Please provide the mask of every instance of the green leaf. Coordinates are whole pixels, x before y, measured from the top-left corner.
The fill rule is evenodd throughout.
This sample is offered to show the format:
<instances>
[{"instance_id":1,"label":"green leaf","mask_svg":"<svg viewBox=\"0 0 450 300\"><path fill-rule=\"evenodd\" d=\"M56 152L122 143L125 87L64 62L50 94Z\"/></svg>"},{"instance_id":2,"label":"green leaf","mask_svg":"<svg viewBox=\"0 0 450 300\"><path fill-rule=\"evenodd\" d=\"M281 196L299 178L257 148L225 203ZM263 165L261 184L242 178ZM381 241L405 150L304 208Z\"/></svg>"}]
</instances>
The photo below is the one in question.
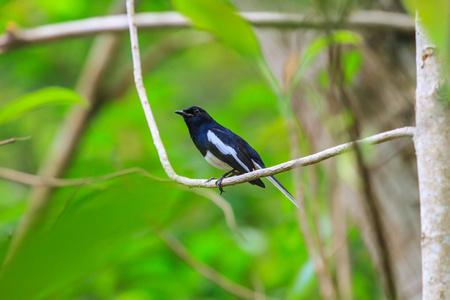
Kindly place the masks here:
<instances>
[{"instance_id":1,"label":"green leaf","mask_svg":"<svg viewBox=\"0 0 450 300\"><path fill-rule=\"evenodd\" d=\"M341 61L342 65L344 68L344 79L346 84L350 84L353 80L358 72L361 68L363 60L362 53L362 52L357 49L355 50L349 50L343 53L342 52Z\"/></svg>"},{"instance_id":2,"label":"green leaf","mask_svg":"<svg viewBox=\"0 0 450 300\"><path fill-rule=\"evenodd\" d=\"M245 57L250 59L256 61L262 57L258 42L248 22L235 13L238 13L231 5L218 0L173 0L174 8L192 20L195 26L200 29L210 32L215 35L221 40L239 52Z\"/></svg>"},{"instance_id":3,"label":"green leaf","mask_svg":"<svg viewBox=\"0 0 450 300\"><path fill-rule=\"evenodd\" d=\"M25 95L11 102L0 109L0 125L10 121L26 113L39 108L50 105L63 104L75 104L75 103L87 106L89 103L72 90L58 87L48 87Z\"/></svg>"}]
</instances>

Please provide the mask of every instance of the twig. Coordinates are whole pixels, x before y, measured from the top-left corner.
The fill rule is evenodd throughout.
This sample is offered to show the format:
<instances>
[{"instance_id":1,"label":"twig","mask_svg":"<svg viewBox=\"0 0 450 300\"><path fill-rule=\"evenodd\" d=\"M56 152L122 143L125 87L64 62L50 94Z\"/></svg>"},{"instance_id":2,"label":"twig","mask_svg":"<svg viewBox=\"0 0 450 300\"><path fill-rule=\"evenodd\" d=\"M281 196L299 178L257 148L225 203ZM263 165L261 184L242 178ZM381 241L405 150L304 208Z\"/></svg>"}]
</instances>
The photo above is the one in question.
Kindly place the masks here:
<instances>
[{"instance_id":1,"label":"twig","mask_svg":"<svg viewBox=\"0 0 450 300\"><path fill-rule=\"evenodd\" d=\"M31 136L26 136L28 137L15 138L11 138L6 140L0 141L0 146L7 145L5 144L13 143L17 141L22 141L27 140L31 138Z\"/></svg>"},{"instance_id":2,"label":"twig","mask_svg":"<svg viewBox=\"0 0 450 300\"><path fill-rule=\"evenodd\" d=\"M149 178L160 181L169 181L171 180L159 178L150 174L143 169L139 168L133 168L127 169L104 175L96 177L92 177L71 179L64 179L60 178L50 177L35 175L11 169L0 167L0 178L27 185L35 186L56 187L61 187L76 186L85 185L97 182L104 181L117 177L133 173L138 173Z\"/></svg>"},{"instance_id":3,"label":"twig","mask_svg":"<svg viewBox=\"0 0 450 300\"><path fill-rule=\"evenodd\" d=\"M157 234L165 244L181 259L198 273L205 277L219 286L227 292L243 299L255 299L259 298L271 300L275 300L273 298L249 289L233 282L217 271L204 263L199 261L188 252L184 245L171 234L166 232L162 232Z\"/></svg>"},{"instance_id":4,"label":"twig","mask_svg":"<svg viewBox=\"0 0 450 300\"><path fill-rule=\"evenodd\" d=\"M0 177L9 180L28 185L57 187L81 185L104 180L131 173L140 173L155 180L165 180L151 175L144 170L139 168L133 168L97 177L92 177L76 179L65 179L40 176L0 167ZM268 168L241 175L224 180L223 185L229 186L272 175L287 171L296 168L311 165L346 152L350 150L355 142L350 142L301 158L293 160ZM412 136L414 131L414 127L405 127L376 135L357 141L357 143L364 143L376 144L399 138ZM212 188L216 187L214 183L210 183L205 179L192 179L176 175L180 179L175 181L184 185L192 187L201 187Z\"/></svg>"},{"instance_id":5,"label":"twig","mask_svg":"<svg viewBox=\"0 0 450 300\"><path fill-rule=\"evenodd\" d=\"M268 168L255 171L241 175L225 179L222 183L223 186L234 185L236 184L253 180L263 177L269 176L284 172L297 168L314 164L336 156L352 150L355 143L360 144L364 143L371 144L379 144L394 139L406 137L412 137L414 134L414 127L403 127L368 137L360 140L339 145L322 151L317 153L276 165ZM197 186L196 184L201 184L198 186L210 187L214 187L214 183L205 183L205 181L191 180L187 181Z\"/></svg>"},{"instance_id":6,"label":"twig","mask_svg":"<svg viewBox=\"0 0 450 300\"><path fill-rule=\"evenodd\" d=\"M366 29L381 30L394 30L411 34L414 34L414 22L407 14L379 11L354 11L344 23L335 20L330 22L322 18L312 18L301 14L266 12L245 12L240 15L255 26L268 27L325 28L325 27L334 28ZM106 32L118 32L128 30L127 15L110 15L112 16L96 17L47 25L26 29L19 29L15 26L9 26L4 34L0 36L0 54L22 47L33 44ZM165 28L184 28L190 26L190 22L183 16L176 12L154 12L150 13L140 13L136 15L136 25L140 28L152 29Z\"/></svg>"},{"instance_id":7,"label":"twig","mask_svg":"<svg viewBox=\"0 0 450 300\"><path fill-rule=\"evenodd\" d=\"M152 175L142 168L131 168L100 176L83 178L69 179L65 179L40 176L2 167L0 167L0 178L27 185L35 186L58 187L62 187L88 185L94 183L104 181L126 175L136 173L154 180L163 181L172 181L169 179L164 179ZM226 223L230 230L238 236L243 237L236 222L232 208L228 202L221 196L209 190L185 189L210 200L222 210L224 214Z\"/></svg>"},{"instance_id":8,"label":"twig","mask_svg":"<svg viewBox=\"0 0 450 300\"><path fill-rule=\"evenodd\" d=\"M154 176L141 168L131 168L100 176L83 178L69 179L65 179L35 175L11 169L0 167L0 178L27 185L35 186L58 187L62 187L88 185L94 183L104 181L129 174L136 173L154 180L163 181L172 181L169 179L165 179ZM228 202L221 196L209 190L185 189L210 200L222 210L224 214L226 223L231 231L238 236L243 237L236 222L232 208Z\"/></svg>"}]
</instances>

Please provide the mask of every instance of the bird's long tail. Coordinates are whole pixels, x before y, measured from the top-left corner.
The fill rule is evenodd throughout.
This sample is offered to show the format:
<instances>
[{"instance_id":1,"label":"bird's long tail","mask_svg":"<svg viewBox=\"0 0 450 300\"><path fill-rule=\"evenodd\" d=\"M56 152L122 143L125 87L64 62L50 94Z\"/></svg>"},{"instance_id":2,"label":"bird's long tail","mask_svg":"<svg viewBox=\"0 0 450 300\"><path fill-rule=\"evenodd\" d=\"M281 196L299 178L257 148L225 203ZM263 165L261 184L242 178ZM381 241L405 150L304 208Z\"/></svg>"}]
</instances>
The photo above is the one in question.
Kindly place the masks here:
<instances>
[{"instance_id":1,"label":"bird's long tail","mask_svg":"<svg viewBox=\"0 0 450 300\"><path fill-rule=\"evenodd\" d=\"M273 176L270 176L266 178L273 184L299 209L303 212L305 212L303 205L301 205L277 179ZM262 169L262 167L257 163L253 160L252 161L256 169Z\"/></svg>"},{"instance_id":2,"label":"bird's long tail","mask_svg":"<svg viewBox=\"0 0 450 300\"><path fill-rule=\"evenodd\" d=\"M295 206L304 212L304 208L303 207L287 190L274 176L270 176L266 178L279 189Z\"/></svg>"}]
</instances>

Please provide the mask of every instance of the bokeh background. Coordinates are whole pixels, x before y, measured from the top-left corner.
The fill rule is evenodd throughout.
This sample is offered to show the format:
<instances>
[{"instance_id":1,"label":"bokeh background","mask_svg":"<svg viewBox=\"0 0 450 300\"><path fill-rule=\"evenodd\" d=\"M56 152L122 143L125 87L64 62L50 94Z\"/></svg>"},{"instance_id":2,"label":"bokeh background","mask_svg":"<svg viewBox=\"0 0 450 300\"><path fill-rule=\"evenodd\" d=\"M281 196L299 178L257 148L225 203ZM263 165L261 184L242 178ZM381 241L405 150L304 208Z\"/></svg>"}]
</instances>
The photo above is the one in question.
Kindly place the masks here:
<instances>
[{"instance_id":1,"label":"bokeh background","mask_svg":"<svg viewBox=\"0 0 450 300\"><path fill-rule=\"evenodd\" d=\"M162 168L134 86L128 32L78 37L22 47L0 54L0 109L20 97L43 88L57 86L73 90L92 104L88 107L77 104L45 106L0 125L0 139L30 136L27 140L0 146L0 167L28 173L65 178L89 178L132 168L146 170L105 180L58 188L36 187L0 178L0 259L4 261L16 229L28 203L39 197L47 202L47 209L34 230L0 274L0 298L6 299L262 299L266 296L281 299L384 299L388 298L421 299L419 200L412 139L400 139L373 147L366 146L319 164L277 175L278 179L297 197L305 201L306 214L302 214L270 183L263 189L247 184L228 187L221 198L216 190L190 189L169 181ZM352 14L364 11L385 11L407 18L403 4L396 0L374 1L268 1L236 0L231 2L216 1L232 10L294 13L304 15L306 21L319 21L323 25L313 29L282 25L253 28L261 56L253 57L234 44L213 30L213 34L192 28L170 28L139 31L145 86L169 159L178 174L192 178L219 177L222 173L206 163L191 141L185 123L174 111L195 105L203 107L220 123L242 136L260 153L267 167L345 142L399 127L414 125L415 60L414 29L345 24ZM124 1L28 0L1 0L0 27L11 30L125 12ZM184 7L179 1L155 0L137 2L137 12L162 12ZM343 22L328 26L325 21L337 18ZM228 23L216 16L219 30Z\"/></svg>"}]
</instances>

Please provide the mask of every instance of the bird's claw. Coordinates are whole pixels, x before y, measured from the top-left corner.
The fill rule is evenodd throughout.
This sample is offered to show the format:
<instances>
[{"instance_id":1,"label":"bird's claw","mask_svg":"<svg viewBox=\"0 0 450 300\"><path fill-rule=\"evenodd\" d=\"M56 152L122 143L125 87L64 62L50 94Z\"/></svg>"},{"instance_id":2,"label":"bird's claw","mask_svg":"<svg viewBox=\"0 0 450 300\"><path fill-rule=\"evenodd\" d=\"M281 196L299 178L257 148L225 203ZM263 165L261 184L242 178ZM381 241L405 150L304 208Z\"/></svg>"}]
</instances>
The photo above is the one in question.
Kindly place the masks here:
<instances>
[{"instance_id":1,"label":"bird's claw","mask_svg":"<svg viewBox=\"0 0 450 300\"><path fill-rule=\"evenodd\" d=\"M221 196L223 192L224 192L222 184L223 179L229 177L231 173L231 177L232 176L238 175L240 173L236 170L235 169L231 170L222 175L217 181L216 179L215 186L216 184L219 188L220 194ZM212 177L205 182L208 182L212 180L217 178Z\"/></svg>"},{"instance_id":2,"label":"bird's claw","mask_svg":"<svg viewBox=\"0 0 450 300\"><path fill-rule=\"evenodd\" d=\"M218 179L214 177L209 178L211 179L206 180L206 184L207 183L215 179Z\"/></svg>"},{"instance_id":3,"label":"bird's claw","mask_svg":"<svg viewBox=\"0 0 450 300\"><path fill-rule=\"evenodd\" d=\"M220 194L221 196L224 191L223 189L222 182L223 178L222 177L218 179L215 183L219 188Z\"/></svg>"},{"instance_id":4,"label":"bird's claw","mask_svg":"<svg viewBox=\"0 0 450 300\"><path fill-rule=\"evenodd\" d=\"M223 195L221 194L225 192L222 187L223 186L219 186L219 188L220 194L218 195Z\"/></svg>"},{"instance_id":5,"label":"bird's claw","mask_svg":"<svg viewBox=\"0 0 450 300\"><path fill-rule=\"evenodd\" d=\"M223 189L223 187L221 183L223 179L224 178L220 178L218 179L214 177L209 178L211 179L206 180L206 184L207 183L213 180L217 179L215 183L215 185L219 187L220 194L221 196L223 192L226 192Z\"/></svg>"}]
</instances>

